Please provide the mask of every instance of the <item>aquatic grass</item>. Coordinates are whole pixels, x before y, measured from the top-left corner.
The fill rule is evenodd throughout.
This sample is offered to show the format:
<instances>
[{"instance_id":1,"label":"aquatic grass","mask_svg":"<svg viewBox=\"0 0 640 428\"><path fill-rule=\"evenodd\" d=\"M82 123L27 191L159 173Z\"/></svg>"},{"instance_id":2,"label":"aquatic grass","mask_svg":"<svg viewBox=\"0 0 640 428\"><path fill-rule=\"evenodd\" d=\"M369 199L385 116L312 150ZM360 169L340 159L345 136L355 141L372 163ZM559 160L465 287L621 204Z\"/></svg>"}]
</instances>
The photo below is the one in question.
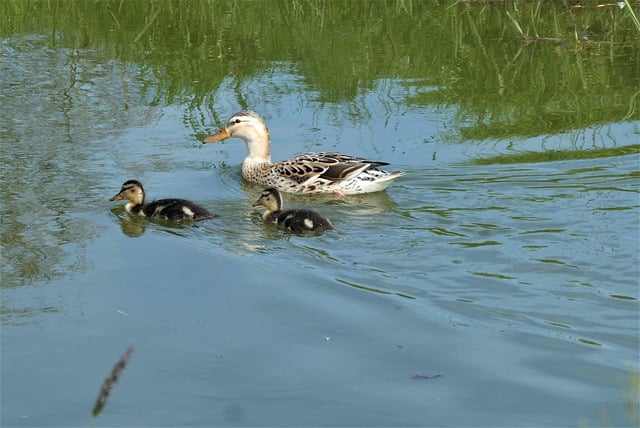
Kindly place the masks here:
<instances>
[{"instance_id":1,"label":"aquatic grass","mask_svg":"<svg viewBox=\"0 0 640 428\"><path fill-rule=\"evenodd\" d=\"M535 229L537 230L532 230L520 232L521 235L531 234L546 233L562 233L566 232L566 229Z\"/></svg>"},{"instance_id":2,"label":"aquatic grass","mask_svg":"<svg viewBox=\"0 0 640 428\"><path fill-rule=\"evenodd\" d=\"M489 278L491 278L509 280L514 280L518 278L512 276L501 274L488 272L472 271L474 272L469 272L474 275Z\"/></svg>"},{"instance_id":3,"label":"aquatic grass","mask_svg":"<svg viewBox=\"0 0 640 428\"><path fill-rule=\"evenodd\" d=\"M640 118L638 79L640 72L640 50L636 20L629 0L627 9L594 7L599 3L586 0L582 9L574 9L569 2L474 1L446 2L303 0L283 1L146 0L127 2L108 0L94 2L6 0L0 3L0 37L47 33L49 44L75 50L88 48L123 64L136 63L151 77L148 85L154 85L154 104L184 103L192 113L189 118L196 133L221 114L215 110L217 91L230 80L240 106L248 107L255 103L245 85L256 76L272 71L275 64L298 77L302 87L314 94L313 103L349 103L348 115L355 124L370 117L367 93L384 90L379 81L411 82L417 90L408 92L398 102L418 107L456 105L451 134L456 141L556 133L587 126Z\"/></svg>"},{"instance_id":4,"label":"aquatic grass","mask_svg":"<svg viewBox=\"0 0 640 428\"><path fill-rule=\"evenodd\" d=\"M471 164L480 165L507 164L535 163L582 159L591 159L613 157L631 155L640 153L640 144L635 144L626 146L583 150L549 150L538 152L523 152L511 154L505 154L494 156L474 159L470 161Z\"/></svg>"},{"instance_id":5,"label":"aquatic grass","mask_svg":"<svg viewBox=\"0 0 640 428\"><path fill-rule=\"evenodd\" d=\"M416 300L416 297L409 295L405 293L397 292L391 292L377 288L372 287L359 284L339 278L334 278L338 283L361 290L374 293L388 295L393 295L407 299L412 300Z\"/></svg>"},{"instance_id":6,"label":"aquatic grass","mask_svg":"<svg viewBox=\"0 0 640 428\"><path fill-rule=\"evenodd\" d=\"M600 343L589 339L579 338L578 337L578 341L584 344L585 344L598 347L602 347L603 345Z\"/></svg>"},{"instance_id":7,"label":"aquatic grass","mask_svg":"<svg viewBox=\"0 0 640 428\"><path fill-rule=\"evenodd\" d=\"M624 426L638 426L640 423L640 374L638 371L637 363L633 363L635 364L629 368L628 375L624 382L620 387L623 391L624 398L627 409L629 423ZM600 416L601 422L600 426L605 427L613 427L609 414L605 408L600 408ZM579 342L590 345L598 346L602 346L600 343L585 339L578 339ZM583 423L582 422L581 426L589 426Z\"/></svg>"},{"instance_id":8,"label":"aquatic grass","mask_svg":"<svg viewBox=\"0 0 640 428\"><path fill-rule=\"evenodd\" d=\"M638 119L637 79L640 72L640 53L637 35L619 8L588 8L574 11L567 2L484 2L482 12L476 4L459 4L459 15L468 17L465 25L452 24L452 29L460 34L452 37L459 44L454 50L459 58L452 84L437 94L429 94L430 99L437 95L447 99L446 103L461 106L455 118L459 125L458 140L493 138L505 138L511 136L536 136L542 133L558 133L598 123ZM413 101L418 104L423 101L423 94L418 94Z\"/></svg>"},{"instance_id":9,"label":"aquatic grass","mask_svg":"<svg viewBox=\"0 0 640 428\"><path fill-rule=\"evenodd\" d=\"M474 248L486 246L491 246L502 245L502 242L495 241L491 240L485 240L487 241L477 242L451 242L451 244L461 246L467 248Z\"/></svg>"},{"instance_id":10,"label":"aquatic grass","mask_svg":"<svg viewBox=\"0 0 640 428\"><path fill-rule=\"evenodd\" d=\"M618 294L609 294L609 297L616 299L617 299L633 301L639 300L636 298L631 296L627 296Z\"/></svg>"},{"instance_id":11,"label":"aquatic grass","mask_svg":"<svg viewBox=\"0 0 640 428\"><path fill-rule=\"evenodd\" d=\"M628 396L626 400L628 410L631 422L637 426L640 424L640 374L637 364L629 372Z\"/></svg>"},{"instance_id":12,"label":"aquatic grass","mask_svg":"<svg viewBox=\"0 0 640 428\"><path fill-rule=\"evenodd\" d=\"M626 7L626 10L631 19L639 33L640 33L640 22L637 17L632 7L631 2L630 0L624 0L624 3Z\"/></svg>"}]
</instances>

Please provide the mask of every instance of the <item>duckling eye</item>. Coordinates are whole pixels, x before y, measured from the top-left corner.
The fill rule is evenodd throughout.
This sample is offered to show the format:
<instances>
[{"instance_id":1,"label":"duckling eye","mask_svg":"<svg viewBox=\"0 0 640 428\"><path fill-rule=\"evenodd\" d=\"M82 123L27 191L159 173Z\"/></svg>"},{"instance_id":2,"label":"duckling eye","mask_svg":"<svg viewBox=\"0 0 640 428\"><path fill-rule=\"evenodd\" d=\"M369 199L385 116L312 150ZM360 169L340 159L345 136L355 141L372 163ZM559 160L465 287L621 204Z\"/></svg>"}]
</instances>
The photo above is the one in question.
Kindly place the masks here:
<instances>
[{"instance_id":1,"label":"duckling eye","mask_svg":"<svg viewBox=\"0 0 640 428\"><path fill-rule=\"evenodd\" d=\"M238 124L242 121L239 119L235 119L237 120L233 121L235 124Z\"/></svg>"}]
</instances>

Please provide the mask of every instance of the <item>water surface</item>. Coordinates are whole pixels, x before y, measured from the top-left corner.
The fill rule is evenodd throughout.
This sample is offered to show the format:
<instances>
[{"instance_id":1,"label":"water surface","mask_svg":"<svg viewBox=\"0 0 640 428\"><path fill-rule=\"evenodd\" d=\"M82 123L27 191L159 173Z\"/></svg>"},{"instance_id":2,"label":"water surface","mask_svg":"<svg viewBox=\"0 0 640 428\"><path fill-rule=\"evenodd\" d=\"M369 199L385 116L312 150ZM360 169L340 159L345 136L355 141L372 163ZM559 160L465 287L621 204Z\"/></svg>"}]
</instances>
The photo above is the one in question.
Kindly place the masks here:
<instances>
[{"instance_id":1,"label":"water surface","mask_svg":"<svg viewBox=\"0 0 640 428\"><path fill-rule=\"evenodd\" d=\"M270 39L236 35L244 49L234 50L223 23L218 44L201 42L209 30L193 26L193 44L177 49L160 25L145 33L140 4L128 15L107 3L123 28L132 19L130 32L88 33L85 45L61 22L56 36L32 30L3 35L0 103L2 178L2 426L119 426L312 426L621 426L637 424L633 380L638 376L639 120L630 88L638 80L637 55L609 58L609 65L637 72L625 79L596 66L597 58L566 48L524 45L516 34L502 41L460 33L459 27L433 29L434 66L420 73L414 62L424 64L423 43L408 37L403 52L394 51L384 37L410 30L405 26L485 17L478 8L445 12L373 7L369 31L347 33L334 8L315 15L271 10ZM286 195L285 204L315 209L330 217L337 229L316 237L299 237L262 225L259 209L251 208L261 189L243 182L238 169L246 150L240 139L204 147L200 140L245 106L256 110L269 122L275 161L310 150L335 150L386 161L406 174L384 193L347 197ZM477 96L485 75L478 75L474 85L440 77L432 70L475 55L502 58L495 52L515 53L505 91L515 93L518 80L527 73L518 59L527 55L545 61L568 56L596 64L584 73L611 84L607 100L580 92L573 99L558 88L563 105L553 112L547 99L536 100L540 82L556 83L572 64L550 70L535 62L530 67L530 88L500 100L489 79L483 97ZM132 218L109 199L130 177L143 181L151 198L182 197L195 200L221 217L191 225ZM136 350L98 420L91 422L91 410L102 380L129 344ZM338 39L344 42L323 70L320 54L301 53L302 45L318 42L320 53L330 51ZM288 16L293 33L308 25L314 31L294 42L282 20ZM610 106L609 110L583 105L589 97ZM365 43L372 59L388 60L386 69L357 49ZM250 12L237 10L236 24L251 21ZM147 62L134 54L152 42ZM99 18L65 5L88 22ZM586 76L564 75L571 87ZM172 3L166 5L155 17L158 26ZM111 14L98 21L114 27ZM472 50L450 53L449 45ZM501 114L519 104L512 117ZM530 99L529 110L515 101ZM207 45L215 55L196 51Z\"/></svg>"}]
</instances>

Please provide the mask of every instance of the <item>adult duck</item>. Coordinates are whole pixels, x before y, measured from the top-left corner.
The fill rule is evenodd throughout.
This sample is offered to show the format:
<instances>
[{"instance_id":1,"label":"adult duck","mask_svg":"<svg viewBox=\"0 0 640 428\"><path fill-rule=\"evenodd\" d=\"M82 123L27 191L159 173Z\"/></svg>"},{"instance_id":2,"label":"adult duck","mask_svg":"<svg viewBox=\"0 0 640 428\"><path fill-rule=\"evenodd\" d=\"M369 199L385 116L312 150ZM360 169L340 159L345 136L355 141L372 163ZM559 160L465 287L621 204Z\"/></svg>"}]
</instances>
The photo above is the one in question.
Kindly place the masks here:
<instances>
[{"instance_id":1,"label":"adult duck","mask_svg":"<svg viewBox=\"0 0 640 428\"><path fill-rule=\"evenodd\" d=\"M381 191L387 188L393 180L403 175L403 171L389 172L377 168L389 164L386 162L374 161L335 152L323 152L302 154L281 162L271 163L270 134L265 121L256 113L250 110L244 110L233 115L222 129L205 139L202 143L211 143L234 137L244 140L248 149L248 154L242 163L242 175L246 180L286 192L295 193L332 193L339 195L361 194Z\"/></svg>"}]
</instances>

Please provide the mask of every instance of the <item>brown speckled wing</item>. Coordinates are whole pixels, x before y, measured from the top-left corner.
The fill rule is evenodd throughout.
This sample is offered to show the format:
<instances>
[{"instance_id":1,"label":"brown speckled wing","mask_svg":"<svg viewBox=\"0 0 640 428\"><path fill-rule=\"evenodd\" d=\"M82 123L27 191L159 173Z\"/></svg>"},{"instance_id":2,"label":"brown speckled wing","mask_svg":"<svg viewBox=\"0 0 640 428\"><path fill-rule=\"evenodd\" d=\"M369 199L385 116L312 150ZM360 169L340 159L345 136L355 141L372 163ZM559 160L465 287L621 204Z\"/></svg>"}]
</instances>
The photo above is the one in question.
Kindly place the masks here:
<instances>
[{"instance_id":1,"label":"brown speckled wing","mask_svg":"<svg viewBox=\"0 0 640 428\"><path fill-rule=\"evenodd\" d=\"M333 182L345 180L358 174L367 169L388 164L384 162L379 162L332 152L323 152L319 153L310 153L298 156L277 164L275 167L278 173L286 177L293 179L299 183L313 181L313 178L317 178L323 181L326 180Z\"/></svg>"}]
</instances>

